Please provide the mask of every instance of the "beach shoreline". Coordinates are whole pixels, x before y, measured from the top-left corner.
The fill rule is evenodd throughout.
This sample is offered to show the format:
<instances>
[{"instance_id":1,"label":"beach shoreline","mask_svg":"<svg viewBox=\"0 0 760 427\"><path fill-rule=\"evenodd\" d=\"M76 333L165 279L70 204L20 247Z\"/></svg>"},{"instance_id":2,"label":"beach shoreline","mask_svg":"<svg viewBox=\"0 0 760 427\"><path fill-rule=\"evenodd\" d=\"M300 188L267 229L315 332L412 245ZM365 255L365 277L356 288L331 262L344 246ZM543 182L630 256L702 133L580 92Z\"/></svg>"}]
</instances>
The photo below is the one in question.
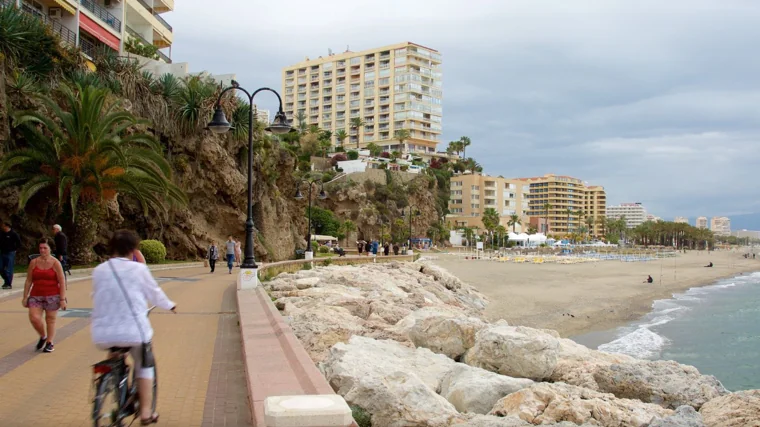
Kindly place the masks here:
<instances>
[{"instance_id":1,"label":"beach shoreline","mask_svg":"<svg viewBox=\"0 0 760 427\"><path fill-rule=\"evenodd\" d=\"M744 259L743 252L725 251L691 251L674 257L642 262L603 261L573 264L529 264L503 263L491 260L468 260L454 254L441 254L432 262L446 269L487 296L491 300L484 314L489 321L507 320L510 324L556 330L564 338L600 331L607 331L637 321L651 311L654 301L671 298L674 293L683 292L691 288L711 285L718 281L753 272L760 271L760 259ZM648 275L652 275L654 283L644 283ZM713 268L703 267L713 261Z\"/></svg>"}]
</instances>

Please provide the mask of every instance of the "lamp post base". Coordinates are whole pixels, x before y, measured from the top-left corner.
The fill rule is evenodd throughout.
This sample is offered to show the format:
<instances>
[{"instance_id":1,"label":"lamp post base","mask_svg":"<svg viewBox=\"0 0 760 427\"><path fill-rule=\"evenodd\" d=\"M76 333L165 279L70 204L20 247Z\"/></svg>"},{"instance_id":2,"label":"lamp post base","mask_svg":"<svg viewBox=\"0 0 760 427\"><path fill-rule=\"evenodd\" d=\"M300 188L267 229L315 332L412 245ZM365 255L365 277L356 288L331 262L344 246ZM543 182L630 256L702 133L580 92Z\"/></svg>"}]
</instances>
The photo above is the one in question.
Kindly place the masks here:
<instances>
[{"instance_id":1,"label":"lamp post base","mask_svg":"<svg viewBox=\"0 0 760 427\"><path fill-rule=\"evenodd\" d=\"M314 257L314 255L313 251L306 251L305 253L304 251L305 259L308 260L312 260Z\"/></svg>"},{"instance_id":2,"label":"lamp post base","mask_svg":"<svg viewBox=\"0 0 760 427\"><path fill-rule=\"evenodd\" d=\"M414 251L412 250L408 250L407 253L407 255L414 255Z\"/></svg>"},{"instance_id":3,"label":"lamp post base","mask_svg":"<svg viewBox=\"0 0 760 427\"><path fill-rule=\"evenodd\" d=\"M254 289L259 286L258 275L258 268L241 268L238 274L237 281L237 289L242 290Z\"/></svg>"}]
</instances>

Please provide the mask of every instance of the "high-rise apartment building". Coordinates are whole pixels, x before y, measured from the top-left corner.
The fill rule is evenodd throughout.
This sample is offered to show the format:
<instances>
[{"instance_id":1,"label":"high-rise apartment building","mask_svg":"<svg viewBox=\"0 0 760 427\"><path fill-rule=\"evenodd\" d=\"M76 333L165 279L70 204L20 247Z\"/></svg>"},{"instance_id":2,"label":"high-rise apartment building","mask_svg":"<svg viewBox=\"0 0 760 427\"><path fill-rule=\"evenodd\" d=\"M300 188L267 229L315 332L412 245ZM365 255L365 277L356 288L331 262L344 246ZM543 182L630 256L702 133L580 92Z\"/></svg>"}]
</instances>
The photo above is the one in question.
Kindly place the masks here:
<instances>
[{"instance_id":1,"label":"high-rise apartment building","mask_svg":"<svg viewBox=\"0 0 760 427\"><path fill-rule=\"evenodd\" d=\"M676 223L680 223L689 224L689 222L688 218L684 217L675 217L674 222Z\"/></svg>"},{"instance_id":2,"label":"high-rise apartment building","mask_svg":"<svg viewBox=\"0 0 760 427\"><path fill-rule=\"evenodd\" d=\"M262 123L267 124L271 123L270 120L270 111L266 109L261 109L257 108L254 104L254 113L256 120Z\"/></svg>"},{"instance_id":3,"label":"high-rise apartment building","mask_svg":"<svg viewBox=\"0 0 760 427\"><path fill-rule=\"evenodd\" d=\"M702 216L703 217L698 217L696 220L696 227L702 229L707 229L708 227L708 220L706 217Z\"/></svg>"},{"instance_id":4,"label":"high-rise apartment building","mask_svg":"<svg viewBox=\"0 0 760 427\"><path fill-rule=\"evenodd\" d=\"M498 212L500 219L500 224L512 231L513 227L508 225L512 215L517 215L521 223L514 227L515 231L520 232L527 229L529 220L525 214L528 208L528 201L526 197L530 186L518 179L509 179L476 173L471 174L458 175L451 178L450 187L449 214L446 219L452 227L477 227L483 229L482 217L485 210L491 207Z\"/></svg>"},{"instance_id":5,"label":"high-rise apartment building","mask_svg":"<svg viewBox=\"0 0 760 427\"><path fill-rule=\"evenodd\" d=\"M72 46L78 46L90 61L101 49L109 49L123 54L127 40L134 39L145 45L153 45L166 51L159 50L158 54L162 62L171 63L170 52L173 41L173 27L165 21L161 14L174 10L174 0L0 0L0 7L18 7L48 24L53 32L61 38L62 43Z\"/></svg>"},{"instance_id":6,"label":"high-rise apartment building","mask_svg":"<svg viewBox=\"0 0 760 427\"><path fill-rule=\"evenodd\" d=\"M333 143L348 148L364 147L371 142L381 146L386 150L422 153L434 153L442 131L442 58L438 51L410 42L357 52L348 51L301 62L285 68L282 73L282 88L284 110L295 126L302 123L333 131ZM407 130L410 136L402 143L395 138L399 130ZM350 136L341 142L335 134L342 129ZM352 120L360 119L358 128Z\"/></svg>"},{"instance_id":7,"label":"high-rise apartment building","mask_svg":"<svg viewBox=\"0 0 760 427\"><path fill-rule=\"evenodd\" d=\"M715 235L724 236L731 236L731 228L730 219L727 217L712 217L711 220L710 229Z\"/></svg>"},{"instance_id":8,"label":"high-rise apartment building","mask_svg":"<svg viewBox=\"0 0 760 427\"><path fill-rule=\"evenodd\" d=\"M627 228L635 228L648 220L648 215L645 207L640 202L635 202L633 203L622 203L619 205L607 207L607 218L618 220L617 219L625 218Z\"/></svg>"},{"instance_id":9,"label":"high-rise apartment building","mask_svg":"<svg viewBox=\"0 0 760 427\"><path fill-rule=\"evenodd\" d=\"M606 216L606 194L602 186L589 186L581 180L573 177L548 174L541 177L527 178L519 178L521 182L529 185L529 192L527 196L529 203L527 215L542 218L547 215L545 205L550 205L549 212L548 234L561 235L573 233L582 227L587 227L586 218L594 219L589 231L593 236L602 236L603 226L598 219Z\"/></svg>"}]
</instances>

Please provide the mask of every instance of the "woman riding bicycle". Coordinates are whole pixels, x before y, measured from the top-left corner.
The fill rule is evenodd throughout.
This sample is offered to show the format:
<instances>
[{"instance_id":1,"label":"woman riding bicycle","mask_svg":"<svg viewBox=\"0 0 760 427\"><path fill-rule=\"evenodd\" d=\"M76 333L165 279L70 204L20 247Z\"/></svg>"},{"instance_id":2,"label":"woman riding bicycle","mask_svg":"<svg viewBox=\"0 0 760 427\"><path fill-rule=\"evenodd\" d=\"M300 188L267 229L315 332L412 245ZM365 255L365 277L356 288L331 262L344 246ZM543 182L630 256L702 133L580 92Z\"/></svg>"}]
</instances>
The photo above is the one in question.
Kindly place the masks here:
<instances>
[{"instance_id":1,"label":"woman riding bicycle","mask_svg":"<svg viewBox=\"0 0 760 427\"><path fill-rule=\"evenodd\" d=\"M113 258L95 268L92 275L93 289L93 305L91 331L93 343L101 350L108 350L114 347L129 347L134 363L134 370L137 377L141 425L146 425L158 422L158 413L152 413L151 397L153 381L155 374L154 367L147 368L142 366L142 344L152 340L153 332L147 314L148 301L157 306L175 312L176 304L169 299L158 285L145 264L131 261L140 239L131 231L122 230L114 233L110 243Z\"/></svg>"}]
</instances>

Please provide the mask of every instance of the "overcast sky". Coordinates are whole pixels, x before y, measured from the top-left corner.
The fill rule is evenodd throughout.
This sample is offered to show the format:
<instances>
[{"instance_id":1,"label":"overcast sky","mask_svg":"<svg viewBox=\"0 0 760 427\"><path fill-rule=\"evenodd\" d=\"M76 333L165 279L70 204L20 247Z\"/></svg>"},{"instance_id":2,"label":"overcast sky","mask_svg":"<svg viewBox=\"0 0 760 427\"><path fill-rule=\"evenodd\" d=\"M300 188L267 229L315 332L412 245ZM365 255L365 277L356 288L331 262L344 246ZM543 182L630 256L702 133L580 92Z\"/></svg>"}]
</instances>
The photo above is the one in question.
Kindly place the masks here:
<instances>
[{"instance_id":1,"label":"overcast sky","mask_svg":"<svg viewBox=\"0 0 760 427\"><path fill-rule=\"evenodd\" d=\"M487 174L518 178L552 173L570 175L606 188L609 203L641 201L654 214L670 220L673 216L725 215L760 212L760 190L756 184L760 152L760 0L385 0L379 3L360 0L287 1L233 0L178 0L175 12L164 15L174 28L173 60L190 62L191 71L237 74L241 86L248 88L267 86L281 90L281 68L310 57L343 52L348 44L353 52L409 40L439 50L443 56L444 103L442 151L448 141L467 135L474 142L467 152L482 164ZM262 107L275 109L274 98L261 98Z\"/></svg>"}]
</instances>

